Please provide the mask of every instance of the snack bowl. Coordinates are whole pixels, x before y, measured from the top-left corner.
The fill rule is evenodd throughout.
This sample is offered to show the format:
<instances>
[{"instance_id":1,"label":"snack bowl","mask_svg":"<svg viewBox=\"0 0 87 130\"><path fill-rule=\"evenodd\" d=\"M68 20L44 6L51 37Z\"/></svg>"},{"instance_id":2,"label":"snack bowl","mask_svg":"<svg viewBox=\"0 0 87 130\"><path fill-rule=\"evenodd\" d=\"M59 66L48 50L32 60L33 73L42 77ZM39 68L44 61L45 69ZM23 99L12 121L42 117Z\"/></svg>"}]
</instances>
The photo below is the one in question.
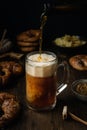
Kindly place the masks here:
<instances>
[{"instance_id":1,"label":"snack bowl","mask_svg":"<svg viewBox=\"0 0 87 130\"><path fill-rule=\"evenodd\" d=\"M79 99L83 101L87 101L87 79L80 79L75 81L74 81L71 86L71 89L74 95Z\"/></svg>"},{"instance_id":2,"label":"snack bowl","mask_svg":"<svg viewBox=\"0 0 87 130\"><path fill-rule=\"evenodd\" d=\"M60 37L56 37L53 41L53 45L59 50L63 52L66 52L69 53L67 52L72 53L77 53L83 51L84 51L84 50L87 46L87 42L85 38L77 35L69 35L65 34L65 35Z\"/></svg>"}]
</instances>

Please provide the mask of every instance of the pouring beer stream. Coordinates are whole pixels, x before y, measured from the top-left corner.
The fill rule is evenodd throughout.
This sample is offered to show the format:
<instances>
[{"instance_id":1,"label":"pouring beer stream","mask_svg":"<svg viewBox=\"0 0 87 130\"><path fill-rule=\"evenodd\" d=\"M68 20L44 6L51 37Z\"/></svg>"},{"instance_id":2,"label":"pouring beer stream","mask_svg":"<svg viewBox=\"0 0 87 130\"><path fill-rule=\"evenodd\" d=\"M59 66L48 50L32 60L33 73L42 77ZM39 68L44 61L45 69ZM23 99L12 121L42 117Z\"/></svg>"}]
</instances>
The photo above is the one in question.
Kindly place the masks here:
<instances>
[{"instance_id":1,"label":"pouring beer stream","mask_svg":"<svg viewBox=\"0 0 87 130\"><path fill-rule=\"evenodd\" d=\"M48 5L44 4L44 9L42 13L40 19L41 17L41 22L40 31L41 31L39 43L39 49L40 55L38 59L40 61L41 61L41 57L42 49L43 37L43 29L46 23L47 19L47 15L46 14L47 10L47 6Z\"/></svg>"}]
</instances>

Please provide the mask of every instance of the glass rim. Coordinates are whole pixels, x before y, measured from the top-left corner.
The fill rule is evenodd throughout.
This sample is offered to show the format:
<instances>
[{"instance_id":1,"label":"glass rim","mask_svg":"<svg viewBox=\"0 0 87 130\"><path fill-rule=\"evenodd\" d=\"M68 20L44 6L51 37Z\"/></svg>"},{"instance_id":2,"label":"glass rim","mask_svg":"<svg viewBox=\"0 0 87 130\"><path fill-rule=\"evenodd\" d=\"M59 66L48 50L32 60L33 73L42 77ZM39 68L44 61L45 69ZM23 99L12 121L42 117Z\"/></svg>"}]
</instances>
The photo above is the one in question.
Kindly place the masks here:
<instances>
[{"instance_id":1,"label":"glass rim","mask_svg":"<svg viewBox=\"0 0 87 130\"><path fill-rule=\"evenodd\" d=\"M53 59L49 61L44 61L38 63L41 63L45 63L43 64L47 63L45 64L50 63L51 63L57 60L57 57L55 53L50 51L42 51L41 54L48 54L53 56L54 58ZM29 59L30 56L36 54L40 54L39 51L34 51L29 53L26 55L26 61L31 61L29 62L37 63L39 62L38 61L34 61L31 59Z\"/></svg>"}]
</instances>

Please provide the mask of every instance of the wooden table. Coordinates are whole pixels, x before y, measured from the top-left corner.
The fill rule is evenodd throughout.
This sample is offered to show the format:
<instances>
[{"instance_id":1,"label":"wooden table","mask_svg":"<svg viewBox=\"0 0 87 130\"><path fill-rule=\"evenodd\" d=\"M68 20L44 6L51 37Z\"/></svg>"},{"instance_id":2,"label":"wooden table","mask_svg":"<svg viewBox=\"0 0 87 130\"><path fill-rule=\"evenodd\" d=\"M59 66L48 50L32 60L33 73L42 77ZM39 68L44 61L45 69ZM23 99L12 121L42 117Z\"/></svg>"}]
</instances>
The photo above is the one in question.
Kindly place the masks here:
<instances>
[{"instance_id":1,"label":"wooden table","mask_svg":"<svg viewBox=\"0 0 87 130\"><path fill-rule=\"evenodd\" d=\"M80 117L85 120L87 120L87 102L81 101L74 96L71 90L71 85L73 81L79 79L83 78L87 78L87 71L83 72L78 71L74 69L69 65L70 73L69 81L68 86L59 96L58 94L57 103L57 104L55 108L51 111L43 112L39 112L33 111L28 108L26 104L25 89L26 85L25 84L25 75L23 75L18 79L12 83L11 83L10 87L3 90L4 91L10 92L18 96L19 99L21 104L21 112L17 119L15 120L4 129L7 130L87 130L87 126L82 124L78 122L73 120L74 119L63 120L62 118L62 114L63 106L66 105L68 106L69 111ZM65 56L65 58L68 62L68 56Z\"/></svg>"}]
</instances>

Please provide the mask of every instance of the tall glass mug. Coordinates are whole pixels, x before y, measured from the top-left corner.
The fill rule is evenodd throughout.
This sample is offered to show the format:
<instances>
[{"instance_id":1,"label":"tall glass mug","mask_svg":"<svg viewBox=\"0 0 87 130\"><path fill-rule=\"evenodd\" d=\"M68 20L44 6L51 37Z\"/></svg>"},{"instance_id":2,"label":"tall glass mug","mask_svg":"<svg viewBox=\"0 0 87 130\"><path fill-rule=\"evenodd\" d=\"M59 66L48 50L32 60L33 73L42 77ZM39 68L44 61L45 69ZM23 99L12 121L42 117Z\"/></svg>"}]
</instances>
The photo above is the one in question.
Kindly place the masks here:
<instances>
[{"instance_id":1,"label":"tall glass mug","mask_svg":"<svg viewBox=\"0 0 87 130\"><path fill-rule=\"evenodd\" d=\"M62 64L58 65L58 61L57 57L54 53L47 51L45 51L41 53L41 56L39 52L32 52L28 54L27 54L25 63L26 75L26 97L29 108L33 109L34 110L49 110L54 108L56 104L57 96L67 85L67 84L62 83L62 84L58 86L58 81L57 83L58 78L58 74L57 71L60 66L63 66L64 68L64 76L68 75L68 72L67 65L64 64L66 63L60 63Z\"/></svg>"}]
</instances>

